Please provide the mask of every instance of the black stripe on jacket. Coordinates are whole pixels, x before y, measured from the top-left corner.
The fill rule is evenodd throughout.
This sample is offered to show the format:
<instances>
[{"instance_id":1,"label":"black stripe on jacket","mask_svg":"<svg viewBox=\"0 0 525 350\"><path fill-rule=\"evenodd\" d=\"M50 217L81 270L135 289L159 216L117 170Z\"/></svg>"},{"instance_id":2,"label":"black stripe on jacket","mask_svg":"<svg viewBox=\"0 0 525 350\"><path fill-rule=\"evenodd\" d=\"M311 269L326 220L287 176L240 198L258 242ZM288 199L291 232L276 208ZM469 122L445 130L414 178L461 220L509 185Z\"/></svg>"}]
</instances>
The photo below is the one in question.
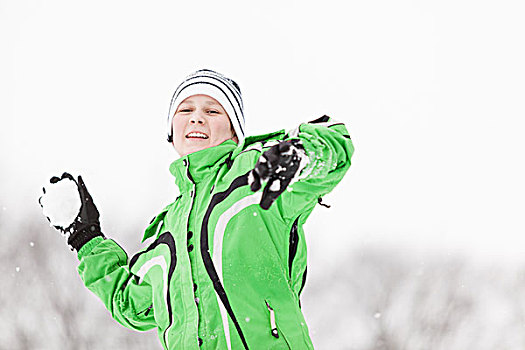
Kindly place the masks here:
<instances>
[{"instance_id":1,"label":"black stripe on jacket","mask_svg":"<svg viewBox=\"0 0 525 350\"><path fill-rule=\"evenodd\" d=\"M203 219L201 231L201 254L207 272L213 283L214 288L217 294L220 298L232 321L240 337L245 349L248 349L248 345L245 338L239 323L234 313L222 284L216 270L210 255L208 239L208 225L211 214L215 206L223 201L237 188L248 185L248 176L250 172L236 178L233 181L227 190L223 192L217 193L213 196Z\"/></svg>"},{"instance_id":2,"label":"black stripe on jacket","mask_svg":"<svg viewBox=\"0 0 525 350\"><path fill-rule=\"evenodd\" d=\"M167 287L167 302L166 302L168 310L169 323L164 332L163 336L164 342L167 346L166 338L167 334L167 330L171 327L173 318L172 316L173 314L172 307L170 299L170 282L175 269L177 260L176 255L176 251L175 242L173 237L171 233L168 231L159 236L145 251L135 254L132 258L129 264L130 278L134 276L131 272L132 268L138 260L140 256L155 249L155 248L161 244L165 244L169 247L170 253L170 265L168 270ZM128 284L126 283L122 286L124 287Z\"/></svg>"}]
</instances>

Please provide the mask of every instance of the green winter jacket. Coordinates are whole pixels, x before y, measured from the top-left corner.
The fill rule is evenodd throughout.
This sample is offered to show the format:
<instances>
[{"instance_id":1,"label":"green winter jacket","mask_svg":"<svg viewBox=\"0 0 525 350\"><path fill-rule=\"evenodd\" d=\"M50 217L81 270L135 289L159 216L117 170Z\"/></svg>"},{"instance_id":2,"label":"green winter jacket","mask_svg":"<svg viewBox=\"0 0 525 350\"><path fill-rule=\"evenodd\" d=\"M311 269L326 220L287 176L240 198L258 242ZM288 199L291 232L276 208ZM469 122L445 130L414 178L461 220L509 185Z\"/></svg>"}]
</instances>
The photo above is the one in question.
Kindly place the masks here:
<instances>
[{"instance_id":1,"label":"green winter jacket","mask_svg":"<svg viewBox=\"0 0 525 350\"><path fill-rule=\"evenodd\" d=\"M79 251L79 273L86 286L100 298L115 319L126 327L141 331L157 328L162 347L169 349L313 349L299 300L305 281L306 271L306 245L302 226L321 197L331 191L348 170L353 150L352 142L344 125L324 116L287 133L283 130L265 135L247 137L239 146L232 140L179 158L171 164L170 169L180 190L180 196L155 217L145 232L144 240L153 237L154 241L145 249L129 259L123 249L111 239L94 238ZM254 193L248 184L248 175L263 152L276 143L291 138L300 138L311 161L300 173L306 177L290 185L267 211L259 207L262 189Z\"/></svg>"}]
</instances>

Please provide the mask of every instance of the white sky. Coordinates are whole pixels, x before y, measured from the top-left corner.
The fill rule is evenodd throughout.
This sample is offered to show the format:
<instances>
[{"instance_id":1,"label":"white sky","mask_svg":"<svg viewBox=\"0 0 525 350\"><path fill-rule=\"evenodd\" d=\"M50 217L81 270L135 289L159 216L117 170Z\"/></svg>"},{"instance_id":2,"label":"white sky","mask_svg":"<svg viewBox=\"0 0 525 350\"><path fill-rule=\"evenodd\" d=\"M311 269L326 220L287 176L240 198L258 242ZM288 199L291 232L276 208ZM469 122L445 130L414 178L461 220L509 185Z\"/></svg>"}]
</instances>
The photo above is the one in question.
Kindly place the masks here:
<instances>
[{"instance_id":1,"label":"white sky","mask_svg":"<svg viewBox=\"0 0 525 350\"><path fill-rule=\"evenodd\" d=\"M333 209L316 208L306 228L316 236L310 238L319 251L344 250L364 244L383 242L400 249L466 251L487 259L509 257L525 260L525 178L523 129L525 86L524 4L519 1L365 1L266 2L190 1L56 1L0 0L0 168L0 207L2 220L19 220L34 208L44 182L66 170L83 176L101 212L106 233L118 239L118 231L148 223L151 217L173 199L175 188L167 167L176 155L165 140L165 125L171 94L183 77L196 69L211 68L231 77L240 84L245 102L248 134L257 134L294 126L326 114L345 122L357 149L348 175L326 200ZM334 247L334 237L345 242Z\"/></svg>"}]
</instances>

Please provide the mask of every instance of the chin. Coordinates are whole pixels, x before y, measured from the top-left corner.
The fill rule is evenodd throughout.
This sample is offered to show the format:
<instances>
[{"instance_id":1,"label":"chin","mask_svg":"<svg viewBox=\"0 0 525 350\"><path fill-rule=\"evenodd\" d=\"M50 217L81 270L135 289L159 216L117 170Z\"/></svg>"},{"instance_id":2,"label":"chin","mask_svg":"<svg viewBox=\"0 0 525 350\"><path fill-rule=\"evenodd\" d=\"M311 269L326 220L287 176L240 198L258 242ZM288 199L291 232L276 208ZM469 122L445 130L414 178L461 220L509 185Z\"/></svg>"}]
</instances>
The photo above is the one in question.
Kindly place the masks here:
<instances>
[{"instance_id":1,"label":"chin","mask_svg":"<svg viewBox=\"0 0 525 350\"><path fill-rule=\"evenodd\" d=\"M203 145L201 146L197 146L187 147L185 150L184 156L185 155L190 154L207 148L212 146L205 145L207 146Z\"/></svg>"}]
</instances>

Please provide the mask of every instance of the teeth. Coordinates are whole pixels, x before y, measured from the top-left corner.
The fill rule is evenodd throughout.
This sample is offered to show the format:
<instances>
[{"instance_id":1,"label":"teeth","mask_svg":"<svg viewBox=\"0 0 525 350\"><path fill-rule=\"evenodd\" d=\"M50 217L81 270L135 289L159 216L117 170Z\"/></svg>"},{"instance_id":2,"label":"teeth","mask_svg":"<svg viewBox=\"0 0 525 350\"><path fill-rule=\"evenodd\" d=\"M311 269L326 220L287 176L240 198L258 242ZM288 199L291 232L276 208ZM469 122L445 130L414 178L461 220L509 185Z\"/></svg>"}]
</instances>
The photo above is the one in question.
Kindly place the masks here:
<instances>
[{"instance_id":1,"label":"teeth","mask_svg":"<svg viewBox=\"0 0 525 350\"><path fill-rule=\"evenodd\" d=\"M187 138L190 137L195 137L207 139L209 137L205 135L206 134L196 132L192 132L190 133L186 136Z\"/></svg>"}]
</instances>

